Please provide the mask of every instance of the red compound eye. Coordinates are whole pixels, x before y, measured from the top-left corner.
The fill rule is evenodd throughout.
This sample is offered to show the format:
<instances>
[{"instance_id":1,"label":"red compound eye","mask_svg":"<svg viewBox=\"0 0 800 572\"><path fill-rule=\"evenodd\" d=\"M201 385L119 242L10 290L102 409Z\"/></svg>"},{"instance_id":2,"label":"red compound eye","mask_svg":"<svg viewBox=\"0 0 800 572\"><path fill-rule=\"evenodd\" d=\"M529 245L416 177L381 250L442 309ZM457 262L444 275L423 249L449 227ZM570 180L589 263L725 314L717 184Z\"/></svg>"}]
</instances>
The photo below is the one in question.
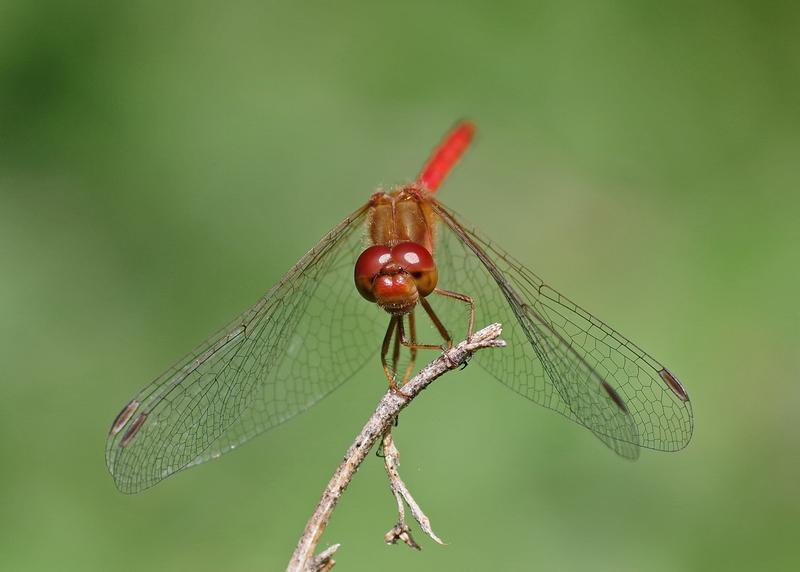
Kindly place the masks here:
<instances>
[{"instance_id":1,"label":"red compound eye","mask_svg":"<svg viewBox=\"0 0 800 572\"><path fill-rule=\"evenodd\" d=\"M436 266L430 253L424 247L417 243L411 242L403 242L396 245L391 251L391 256L401 268L410 274L414 279L420 296L426 296L432 292L435 288L438 280L438 274Z\"/></svg>"},{"instance_id":2,"label":"red compound eye","mask_svg":"<svg viewBox=\"0 0 800 572\"><path fill-rule=\"evenodd\" d=\"M374 245L363 251L356 262L354 273L354 278L356 287L361 295L366 299L372 302L377 301L372 291L373 282L375 277L385 265L391 261L392 257L391 251L387 246L379 245Z\"/></svg>"}]
</instances>

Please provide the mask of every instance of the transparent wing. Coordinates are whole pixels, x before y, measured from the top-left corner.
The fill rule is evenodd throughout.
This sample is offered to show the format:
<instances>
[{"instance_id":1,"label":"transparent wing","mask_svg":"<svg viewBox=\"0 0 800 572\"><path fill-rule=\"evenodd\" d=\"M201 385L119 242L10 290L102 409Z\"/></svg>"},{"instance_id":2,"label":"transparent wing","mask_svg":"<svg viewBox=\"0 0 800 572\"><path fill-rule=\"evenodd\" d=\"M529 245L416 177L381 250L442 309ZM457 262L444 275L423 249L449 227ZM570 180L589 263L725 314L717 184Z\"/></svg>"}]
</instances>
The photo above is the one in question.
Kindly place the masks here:
<instances>
[{"instance_id":1,"label":"transparent wing","mask_svg":"<svg viewBox=\"0 0 800 572\"><path fill-rule=\"evenodd\" d=\"M364 207L338 225L295 265L268 294L221 332L198 347L137 394L116 418L106 443L106 463L120 491L131 493L141 491L178 471L216 457L307 409L347 380L378 351L385 327L384 317L356 294L352 280L353 264L363 246L361 232L365 211Z\"/></svg>"},{"instance_id":2,"label":"transparent wing","mask_svg":"<svg viewBox=\"0 0 800 572\"><path fill-rule=\"evenodd\" d=\"M657 361L620 334L554 290L497 246L461 224L449 209L435 201L434 209L441 218L436 256L441 288L464 293L475 299L476 325L500 321L504 327L503 337L510 344L503 351L480 353L474 360L513 390L533 401L560 413L593 431L607 446L626 458L637 458L640 446L665 451L680 450L689 442L693 429L693 417L687 393L678 380ZM451 329L467 321L464 305L437 297L431 297L436 309Z\"/></svg>"}]
</instances>

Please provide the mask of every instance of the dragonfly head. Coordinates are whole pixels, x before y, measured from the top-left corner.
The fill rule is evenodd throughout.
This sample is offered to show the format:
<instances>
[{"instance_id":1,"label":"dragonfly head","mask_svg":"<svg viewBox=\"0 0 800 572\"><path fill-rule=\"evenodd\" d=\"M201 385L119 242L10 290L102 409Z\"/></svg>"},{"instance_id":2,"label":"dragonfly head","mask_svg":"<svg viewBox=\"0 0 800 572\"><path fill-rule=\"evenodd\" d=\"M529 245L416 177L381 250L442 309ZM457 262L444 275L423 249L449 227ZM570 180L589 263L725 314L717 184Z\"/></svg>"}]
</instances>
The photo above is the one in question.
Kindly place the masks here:
<instances>
[{"instance_id":1,"label":"dragonfly head","mask_svg":"<svg viewBox=\"0 0 800 572\"><path fill-rule=\"evenodd\" d=\"M420 297L424 297L431 293L436 286L438 278L437 268L429 251L417 243L406 241L390 247L383 245L374 245L363 251L355 265L354 277L356 287L361 295L366 299L377 304L391 314L404 314L409 313Z\"/></svg>"}]
</instances>

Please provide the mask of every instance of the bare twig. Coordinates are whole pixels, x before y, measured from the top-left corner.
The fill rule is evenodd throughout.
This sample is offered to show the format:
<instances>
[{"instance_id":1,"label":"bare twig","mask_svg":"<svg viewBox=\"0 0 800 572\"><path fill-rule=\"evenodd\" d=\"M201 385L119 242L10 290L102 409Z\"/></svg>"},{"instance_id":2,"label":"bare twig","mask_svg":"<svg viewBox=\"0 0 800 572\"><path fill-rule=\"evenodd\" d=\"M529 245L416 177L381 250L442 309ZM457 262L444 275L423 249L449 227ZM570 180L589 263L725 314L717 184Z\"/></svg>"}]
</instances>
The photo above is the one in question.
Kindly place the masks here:
<instances>
[{"instance_id":1,"label":"bare twig","mask_svg":"<svg viewBox=\"0 0 800 572\"><path fill-rule=\"evenodd\" d=\"M340 544L335 544L325 549L317 556L312 558L307 568L315 572L327 572L331 570L335 564L333 556L340 546Z\"/></svg>"},{"instance_id":2,"label":"bare twig","mask_svg":"<svg viewBox=\"0 0 800 572\"><path fill-rule=\"evenodd\" d=\"M385 534L385 539L386 544L394 544L400 539L413 549L421 550L420 546L413 538L405 520L404 502L408 505L412 515L426 534L440 545L445 543L433 532L429 519L422 510L411 494L406 485L401 478L398 471L399 463L399 452L393 441L390 427L383 436L383 444L384 462L392 491L396 499L398 507L398 523Z\"/></svg>"},{"instance_id":3,"label":"bare twig","mask_svg":"<svg viewBox=\"0 0 800 572\"><path fill-rule=\"evenodd\" d=\"M465 364L476 350L489 347L503 347L506 343L499 339L502 330L500 324L493 324L473 334L471 338L448 350L422 369L418 374L402 387L402 394L390 390L381 399L374 412L352 444L329 482L298 543L287 568L287 572L302 572L328 570L334 565L331 556L336 549L332 547L315 559L312 555L338 501L360 465L376 442L387 433L398 413L432 382L446 372ZM319 561L323 554L327 554L323 564ZM402 498L414 500L409 494L407 498L401 494ZM419 514L424 516L420 509Z\"/></svg>"}]
</instances>

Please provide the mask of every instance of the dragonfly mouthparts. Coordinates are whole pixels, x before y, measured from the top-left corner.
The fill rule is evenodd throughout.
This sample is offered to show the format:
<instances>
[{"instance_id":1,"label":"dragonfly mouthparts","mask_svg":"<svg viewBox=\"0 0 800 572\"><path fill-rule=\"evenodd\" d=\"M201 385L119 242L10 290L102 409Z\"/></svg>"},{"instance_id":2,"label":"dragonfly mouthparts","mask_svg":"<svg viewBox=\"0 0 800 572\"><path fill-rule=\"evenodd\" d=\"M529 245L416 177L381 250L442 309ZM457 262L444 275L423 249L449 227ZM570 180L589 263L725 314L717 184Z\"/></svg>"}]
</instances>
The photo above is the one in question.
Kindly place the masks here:
<instances>
[{"instance_id":1,"label":"dragonfly mouthparts","mask_svg":"<svg viewBox=\"0 0 800 572\"><path fill-rule=\"evenodd\" d=\"M404 314L409 312L419 300L419 293L415 281L412 276L398 266L394 265L392 270L385 267L375 279L373 283L372 291L378 305L385 310L393 314Z\"/></svg>"}]
</instances>

